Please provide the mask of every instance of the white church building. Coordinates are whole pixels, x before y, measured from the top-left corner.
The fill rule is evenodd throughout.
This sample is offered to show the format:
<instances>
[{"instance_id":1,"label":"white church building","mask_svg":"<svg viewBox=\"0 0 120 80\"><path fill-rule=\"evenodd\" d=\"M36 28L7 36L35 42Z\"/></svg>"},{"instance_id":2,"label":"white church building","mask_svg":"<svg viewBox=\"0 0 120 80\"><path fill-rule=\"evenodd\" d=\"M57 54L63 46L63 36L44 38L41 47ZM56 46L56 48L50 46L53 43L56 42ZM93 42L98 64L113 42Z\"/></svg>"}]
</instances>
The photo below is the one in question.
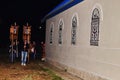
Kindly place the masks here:
<instances>
[{"instance_id":1,"label":"white church building","mask_svg":"<svg viewBox=\"0 0 120 80\"><path fill-rule=\"evenodd\" d=\"M80 77L84 80L120 80L120 9L120 0L65 0L60 4L47 15L45 16L44 20L46 20L46 58L49 63L72 74Z\"/></svg>"}]
</instances>

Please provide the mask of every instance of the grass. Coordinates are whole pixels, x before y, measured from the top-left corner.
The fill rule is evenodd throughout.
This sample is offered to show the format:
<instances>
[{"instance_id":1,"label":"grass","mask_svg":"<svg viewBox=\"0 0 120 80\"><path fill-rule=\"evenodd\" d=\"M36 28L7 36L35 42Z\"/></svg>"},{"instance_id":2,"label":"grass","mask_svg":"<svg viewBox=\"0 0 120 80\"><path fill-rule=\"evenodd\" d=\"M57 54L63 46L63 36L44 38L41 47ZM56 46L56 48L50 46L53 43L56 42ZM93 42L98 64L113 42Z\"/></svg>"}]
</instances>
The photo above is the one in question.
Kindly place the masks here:
<instances>
[{"instance_id":1,"label":"grass","mask_svg":"<svg viewBox=\"0 0 120 80\"><path fill-rule=\"evenodd\" d=\"M43 68L42 66L42 70L48 73L52 78L52 80L65 80L63 79L57 75L51 70L47 68Z\"/></svg>"},{"instance_id":2,"label":"grass","mask_svg":"<svg viewBox=\"0 0 120 80\"><path fill-rule=\"evenodd\" d=\"M57 75L51 70L47 68L43 67L41 67L41 70L48 73L48 75L52 77L52 80L65 80L63 79ZM33 80L32 77L34 74L29 74L31 75L24 76L26 77L21 80Z\"/></svg>"}]
</instances>

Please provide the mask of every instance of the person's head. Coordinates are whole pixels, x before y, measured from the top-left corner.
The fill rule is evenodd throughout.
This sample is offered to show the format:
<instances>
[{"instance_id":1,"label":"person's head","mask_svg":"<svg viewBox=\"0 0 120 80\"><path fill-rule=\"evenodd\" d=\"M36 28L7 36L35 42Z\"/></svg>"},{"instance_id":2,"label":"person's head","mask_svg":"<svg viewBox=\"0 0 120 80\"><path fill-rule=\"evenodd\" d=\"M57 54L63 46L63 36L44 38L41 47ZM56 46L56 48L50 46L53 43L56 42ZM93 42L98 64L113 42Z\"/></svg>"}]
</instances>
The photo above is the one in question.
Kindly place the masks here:
<instances>
[{"instance_id":1,"label":"person's head","mask_svg":"<svg viewBox=\"0 0 120 80\"><path fill-rule=\"evenodd\" d=\"M43 41L40 43L43 44Z\"/></svg>"}]
</instances>

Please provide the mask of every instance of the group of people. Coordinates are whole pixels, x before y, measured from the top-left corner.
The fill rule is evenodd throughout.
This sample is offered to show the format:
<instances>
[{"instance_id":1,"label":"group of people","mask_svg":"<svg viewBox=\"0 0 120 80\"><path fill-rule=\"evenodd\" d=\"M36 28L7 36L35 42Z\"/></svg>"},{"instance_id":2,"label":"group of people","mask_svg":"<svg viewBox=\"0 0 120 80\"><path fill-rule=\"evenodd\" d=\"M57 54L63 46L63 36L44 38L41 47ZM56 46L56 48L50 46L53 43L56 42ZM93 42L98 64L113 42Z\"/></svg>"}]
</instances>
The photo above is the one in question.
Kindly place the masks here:
<instances>
[{"instance_id":1,"label":"group of people","mask_svg":"<svg viewBox=\"0 0 120 80\"><path fill-rule=\"evenodd\" d=\"M18 49L18 43L14 42L10 45L9 51L10 55L10 61L13 63L15 60L17 56L18 58L17 54L18 55L20 56L21 60L21 64L22 66L26 66L27 60L29 63L29 58L35 59L36 51L36 45L34 41L31 43L26 40L21 44L21 51L16 50ZM19 55L19 54L20 54L21 55Z\"/></svg>"}]
</instances>

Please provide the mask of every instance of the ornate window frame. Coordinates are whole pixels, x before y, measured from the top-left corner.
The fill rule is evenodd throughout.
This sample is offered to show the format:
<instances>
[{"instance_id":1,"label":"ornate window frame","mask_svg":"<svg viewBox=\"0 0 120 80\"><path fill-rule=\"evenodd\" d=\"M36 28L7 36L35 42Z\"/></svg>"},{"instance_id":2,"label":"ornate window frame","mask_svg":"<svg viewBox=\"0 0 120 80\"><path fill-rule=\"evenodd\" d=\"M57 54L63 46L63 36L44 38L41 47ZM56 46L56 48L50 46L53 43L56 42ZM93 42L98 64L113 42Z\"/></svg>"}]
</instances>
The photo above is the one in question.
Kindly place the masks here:
<instances>
[{"instance_id":1,"label":"ornate window frame","mask_svg":"<svg viewBox=\"0 0 120 80\"><path fill-rule=\"evenodd\" d=\"M63 42L63 32L64 24L63 19L61 19L59 20L58 29L58 43L61 45Z\"/></svg>"},{"instance_id":2,"label":"ornate window frame","mask_svg":"<svg viewBox=\"0 0 120 80\"><path fill-rule=\"evenodd\" d=\"M99 44L99 33L100 19L100 10L98 8L94 8L94 10L92 12L91 24L91 28L90 41L90 45L94 46L98 46Z\"/></svg>"},{"instance_id":3,"label":"ornate window frame","mask_svg":"<svg viewBox=\"0 0 120 80\"><path fill-rule=\"evenodd\" d=\"M74 15L73 13L73 16L71 20L71 43L72 45L76 45L77 37L77 33L78 21L78 16L76 12Z\"/></svg>"},{"instance_id":4,"label":"ornate window frame","mask_svg":"<svg viewBox=\"0 0 120 80\"><path fill-rule=\"evenodd\" d=\"M50 32L49 39L49 43L52 44L53 42L53 37L54 27L54 23L52 21L50 25L50 29L49 34Z\"/></svg>"}]
</instances>

